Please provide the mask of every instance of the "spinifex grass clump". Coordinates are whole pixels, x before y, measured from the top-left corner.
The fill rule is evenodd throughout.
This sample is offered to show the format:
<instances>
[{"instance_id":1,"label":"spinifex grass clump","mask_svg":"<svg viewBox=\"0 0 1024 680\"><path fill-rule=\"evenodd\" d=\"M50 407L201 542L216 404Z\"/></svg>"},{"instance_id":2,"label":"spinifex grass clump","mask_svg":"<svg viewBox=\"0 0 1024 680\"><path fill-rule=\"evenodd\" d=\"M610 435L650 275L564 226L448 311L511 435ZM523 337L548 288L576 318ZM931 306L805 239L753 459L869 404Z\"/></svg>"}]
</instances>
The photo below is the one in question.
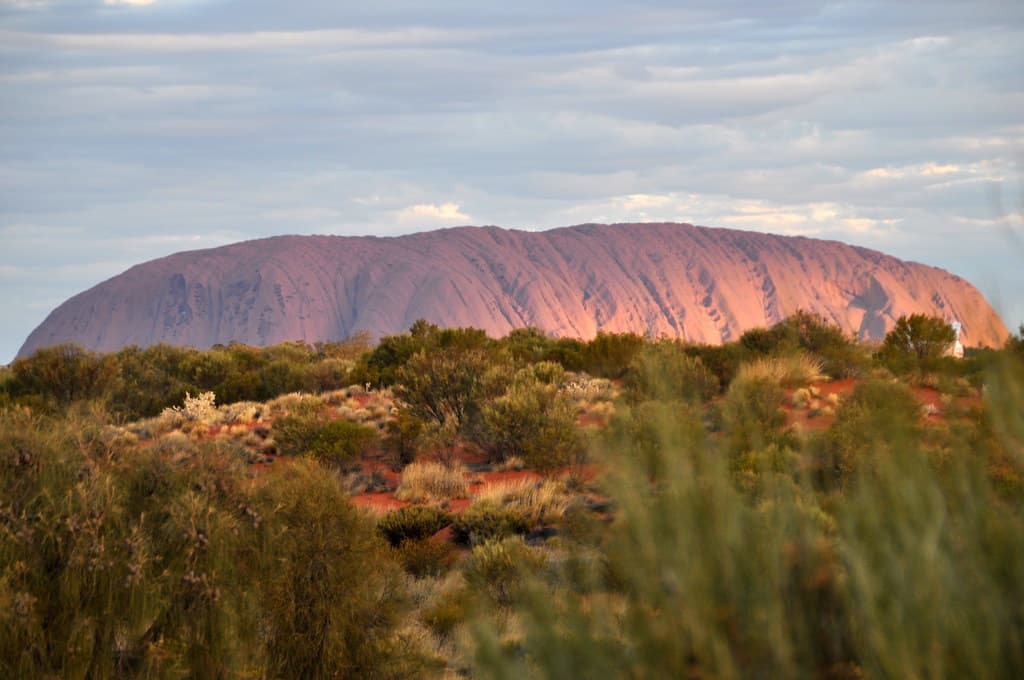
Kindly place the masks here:
<instances>
[{"instance_id":1,"label":"spinifex grass clump","mask_svg":"<svg viewBox=\"0 0 1024 680\"><path fill-rule=\"evenodd\" d=\"M539 482L528 479L494 484L486 487L477 494L474 504L494 504L513 511L522 516L531 528L559 521L568 507L570 499L565 485L557 481L547 480Z\"/></svg>"},{"instance_id":2,"label":"spinifex grass clump","mask_svg":"<svg viewBox=\"0 0 1024 680\"><path fill-rule=\"evenodd\" d=\"M464 476L464 468L460 465L448 466L438 462L427 461L412 463L403 470L401 481L395 493L396 499L416 502L464 498L467 494L467 487Z\"/></svg>"},{"instance_id":3,"label":"spinifex grass clump","mask_svg":"<svg viewBox=\"0 0 1024 680\"><path fill-rule=\"evenodd\" d=\"M823 361L809 354L802 352L794 352L790 354L755 359L741 365L735 380L740 381L764 379L769 380L784 387L802 387L823 378Z\"/></svg>"}]
</instances>

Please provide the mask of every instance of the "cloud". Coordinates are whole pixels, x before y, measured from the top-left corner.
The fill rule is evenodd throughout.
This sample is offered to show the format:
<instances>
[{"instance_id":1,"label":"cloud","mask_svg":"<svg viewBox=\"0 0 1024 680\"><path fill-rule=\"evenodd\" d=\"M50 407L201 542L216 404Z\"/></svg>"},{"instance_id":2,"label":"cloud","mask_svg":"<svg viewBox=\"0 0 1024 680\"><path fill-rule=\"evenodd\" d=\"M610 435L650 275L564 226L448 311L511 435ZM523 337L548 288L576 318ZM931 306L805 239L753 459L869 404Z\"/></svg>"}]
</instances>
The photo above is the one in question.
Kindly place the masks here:
<instances>
[{"instance_id":1,"label":"cloud","mask_svg":"<svg viewBox=\"0 0 1024 680\"><path fill-rule=\"evenodd\" d=\"M103 0L103 4L108 5L119 5L140 6L144 6L154 4L157 0Z\"/></svg>"},{"instance_id":2,"label":"cloud","mask_svg":"<svg viewBox=\"0 0 1024 680\"><path fill-rule=\"evenodd\" d=\"M173 53L200 51L209 52L326 48L340 49L365 48L379 48L427 45L477 40L484 36L480 32L414 27L395 30L325 29L295 31L264 31L207 33L203 32L187 33L39 33L0 31L0 40L10 47L104 52ZM151 4L143 0L114 0L119 4Z\"/></svg>"},{"instance_id":3,"label":"cloud","mask_svg":"<svg viewBox=\"0 0 1024 680\"><path fill-rule=\"evenodd\" d=\"M92 262L137 262L179 250L288 232L387 235L474 222L474 216L507 227L546 228L591 221L673 221L835 238L950 268L989 290L1024 290L1023 256L997 241L1008 214L1020 214L1019 200L1001 209L993 195L1021 177L1024 95L1018 46L1024 37L1024 5L996 0L970 3L793 1L767 6L754 0L626 3L613 0L523 0L512 7L462 1L341 3L318 0L174 0L137 7L105 7L101 0L2 1L3 105L0 145L1 316L10 322L0 334L0 362L9 356L39 318L29 305L64 298L98 282ZM1008 299L1011 325L1024 318L1024 299ZM49 284L36 279L59 267L63 278Z\"/></svg>"},{"instance_id":4,"label":"cloud","mask_svg":"<svg viewBox=\"0 0 1024 680\"><path fill-rule=\"evenodd\" d=\"M662 195L636 194L632 194L624 198L622 206L627 210L637 210L641 211L653 208L658 208L664 206L672 201L671 197Z\"/></svg>"},{"instance_id":5,"label":"cloud","mask_svg":"<svg viewBox=\"0 0 1024 680\"><path fill-rule=\"evenodd\" d=\"M472 221L472 217L460 211L460 206L455 203L447 202L439 205L435 204L418 204L401 209L397 215L400 222L406 223L431 222L447 223L458 222L465 224Z\"/></svg>"}]
</instances>

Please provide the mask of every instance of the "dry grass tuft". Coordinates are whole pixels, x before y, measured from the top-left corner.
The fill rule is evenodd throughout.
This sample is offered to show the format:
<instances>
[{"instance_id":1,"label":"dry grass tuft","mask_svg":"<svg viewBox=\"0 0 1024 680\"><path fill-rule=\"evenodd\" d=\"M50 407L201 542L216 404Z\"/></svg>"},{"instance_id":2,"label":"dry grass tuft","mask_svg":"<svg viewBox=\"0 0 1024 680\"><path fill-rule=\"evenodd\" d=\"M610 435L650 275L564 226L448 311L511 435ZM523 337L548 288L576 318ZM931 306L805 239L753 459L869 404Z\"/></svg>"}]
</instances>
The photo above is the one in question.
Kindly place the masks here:
<instances>
[{"instance_id":1,"label":"dry grass tuft","mask_svg":"<svg viewBox=\"0 0 1024 680\"><path fill-rule=\"evenodd\" d=\"M812 398L812 392L806 388L798 388L793 394L791 399L793 407L799 409L807 408Z\"/></svg>"},{"instance_id":2,"label":"dry grass tuft","mask_svg":"<svg viewBox=\"0 0 1024 680\"><path fill-rule=\"evenodd\" d=\"M221 414L223 423L230 425L248 423L258 419L264 409L263 404L251 401L242 401L225 405L221 405L218 409Z\"/></svg>"},{"instance_id":3,"label":"dry grass tuft","mask_svg":"<svg viewBox=\"0 0 1024 680\"><path fill-rule=\"evenodd\" d=\"M761 358L741 365L736 377L735 381L748 381L762 379L767 379L784 387L802 387L824 378L822 361L815 357L802 353L795 353L791 355Z\"/></svg>"},{"instance_id":4,"label":"dry grass tuft","mask_svg":"<svg viewBox=\"0 0 1024 680\"><path fill-rule=\"evenodd\" d=\"M500 483L484 487L475 498L474 503L491 503L510 509L523 516L531 527L554 523L560 520L568 506L570 500L565 483L550 480L538 481L525 479L515 481Z\"/></svg>"},{"instance_id":5,"label":"dry grass tuft","mask_svg":"<svg viewBox=\"0 0 1024 680\"><path fill-rule=\"evenodd\" d=\"M464 477L464 469L461 464L451 467L435 462L415 462L404 468L401 481L395 493L396 499L418 502L456 498L463 498L467 496L467 487Z\"/></svg>"},{"instance_id":6,"label":"dry grass tuft","mask_svg":"<svg viewBox=\"0 0 1024 680\"><path fill-rule=\"evenodd\" d=\"M522 457L513 455L508 457L504 460L494 466L495 471L499 472L520 471L526 469L526 464Z\"/></svg>"}]
</instances>

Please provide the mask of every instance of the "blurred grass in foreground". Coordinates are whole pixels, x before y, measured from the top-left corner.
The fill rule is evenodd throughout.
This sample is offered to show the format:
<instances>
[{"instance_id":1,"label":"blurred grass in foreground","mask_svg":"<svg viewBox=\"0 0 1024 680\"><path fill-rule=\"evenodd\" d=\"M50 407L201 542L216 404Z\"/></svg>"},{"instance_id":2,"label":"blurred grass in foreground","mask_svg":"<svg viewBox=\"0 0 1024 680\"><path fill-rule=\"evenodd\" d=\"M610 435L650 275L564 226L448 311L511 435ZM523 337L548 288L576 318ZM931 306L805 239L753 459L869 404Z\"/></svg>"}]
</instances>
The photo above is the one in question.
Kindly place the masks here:
<instances>
[{"instance_id":1,"label":"blurred grass in foreground","mask_svg":"<svg viewBox=\"0 0 1024 680\"><path fill-rule=\"evenodd\" d=\"M909 390L894 382L870 381L838 409L835 442L801 441L783 429L773 412L746 398L722 404L729 416L725 433L706 434L692 405L638 404L610 432L602 448L609 472L604 484L618 512L610 530L575 541L568 537L556 575L526 575L523 596L506 616L480 615L473 624L476 671L486 678L548 677L701 678L774 677L1024 678L1024 413L1024 365L1007 355L987 375L983 407L944 424L921 426L918 408L906 407ZM759 434L737 444L736 428Z\"/></svg>"}]
</instances>

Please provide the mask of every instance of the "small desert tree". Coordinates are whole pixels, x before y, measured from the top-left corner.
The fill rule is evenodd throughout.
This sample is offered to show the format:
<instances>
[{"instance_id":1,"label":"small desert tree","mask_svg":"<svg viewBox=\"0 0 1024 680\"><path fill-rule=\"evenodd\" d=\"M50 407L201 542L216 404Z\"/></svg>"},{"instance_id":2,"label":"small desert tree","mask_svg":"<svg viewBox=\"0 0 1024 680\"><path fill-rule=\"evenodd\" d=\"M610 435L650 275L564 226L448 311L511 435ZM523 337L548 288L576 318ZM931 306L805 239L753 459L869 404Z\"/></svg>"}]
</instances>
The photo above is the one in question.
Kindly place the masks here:
<instances>
[{"instance_id":1,"label":"small desert tree","mask_svg":"<svg viewBox=\"0 0 1024 680\"><path fill-rule=\"evenodd\" d=\"M450 418L459 427L464 426L476 408L477 391L489 364L487 353L483 350L440 349L432 351L422 350L413 356L397 373L400 384L395 393L408 405L409 414L442 427Z\"/></svg>"},{"instance_id":2,"label":"small desert tree","mask_svg":"<svg viewBox=\"0 0 1024 680\"><path fill-rule=\"evenodd\" d=\"M921 314L914 314L908 317L901 315L893 329L886 335L880 353L882 359L895 368L919 367L927 365L944 356L956 338L953 328L942 319Z\"/></svg>"}]
</instances>

